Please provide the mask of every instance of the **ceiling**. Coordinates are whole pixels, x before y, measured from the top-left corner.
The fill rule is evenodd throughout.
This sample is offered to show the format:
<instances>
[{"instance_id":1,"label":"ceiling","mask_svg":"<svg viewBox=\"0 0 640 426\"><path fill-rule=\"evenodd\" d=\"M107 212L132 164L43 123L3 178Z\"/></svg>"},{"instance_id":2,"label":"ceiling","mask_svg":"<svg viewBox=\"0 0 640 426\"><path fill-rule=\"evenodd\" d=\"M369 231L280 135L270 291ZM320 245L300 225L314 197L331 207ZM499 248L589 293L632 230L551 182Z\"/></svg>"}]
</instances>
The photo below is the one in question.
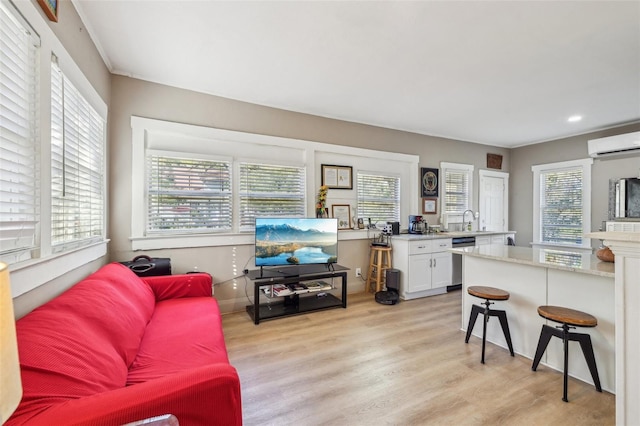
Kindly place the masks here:
<instances>
[{"instance_id":1,"label":"ceiling","mask_svg":"<svg viewBox=\"0 0 640 426\"><path fill-rule=\"evenodd\" d=\"M105 61L112 73L261 105L371 125L503 147L515 147L575 135L640 120L640 1L420 1L234 1L72 0ZM582 121L567 122L572 115L582 115Z\"/></svg>"}]
</instances>

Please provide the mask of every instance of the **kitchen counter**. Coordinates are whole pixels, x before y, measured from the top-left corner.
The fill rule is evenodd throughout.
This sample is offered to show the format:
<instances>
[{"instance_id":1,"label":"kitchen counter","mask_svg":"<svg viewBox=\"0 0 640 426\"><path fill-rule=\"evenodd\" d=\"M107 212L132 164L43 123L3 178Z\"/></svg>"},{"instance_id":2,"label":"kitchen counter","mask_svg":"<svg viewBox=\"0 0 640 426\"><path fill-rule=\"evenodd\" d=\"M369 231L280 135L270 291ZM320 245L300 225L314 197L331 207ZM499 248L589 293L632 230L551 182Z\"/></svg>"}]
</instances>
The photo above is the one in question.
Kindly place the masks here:
<instances>
[{"instance_id":1,"label":"kitchen counter","mask_svg":"<svg viewBox=\"0 0 640 426\"><path fill-rule=\"evenodd\" d=\"M514 263L564 270L613 278L615 270L615 263L600 261L595 255L576 252L553 249L540 249L525 247L492 244L474 247L453 248L449 250L453 253L482 258L491 259Z\"/></svg>"},{"instance_id":2,"label":"kitchen counter","mask_svg":"<svg viewBox=\"0 0 640 426\"><path fill-rule=\"evenodd\" d=\"M481 303L481 300L468 294L468 286L480 285L496 287L511 293L508 301L496 301L494 308L506 311L515 352L533 360L542 324L557 325L537 315L537 307L543 305L557 305L586 312L596 317L598 321L597 327L591 328L580 327L577 332L589 334L592 340L598 371L603 389L613 393L616 389L615 380L615 323L615 264L600 261L594 255L568 251L491 244L453 249L449 252L460 254L462 258L463 278L461 329L466 330L472 305ZM569 375L589 383L593 383L581 350L577 348L569 352ZM553 338L541 360L543 365L561 371L563 367L562 340ZM506 343L498 322L489 321L487 331L487 341L506 348ZM474 337L482 338L482 322L478 321L473 332Z\"/></svg>"},{"instance_id":3,"label":"kitchen counter","mask_svg":"<svg viewBox=\"0 0 640 426\"><path fill-rule=\"evenodd\" d=\"M405 234L393 235L392 239L406 240L410 241L415 240L422 240L441 239L465 237L487 236L496 235L515 234L515 231L461 231L459 232L440 232L436 233L414 234Z\"/></svg>"}]
</instances>

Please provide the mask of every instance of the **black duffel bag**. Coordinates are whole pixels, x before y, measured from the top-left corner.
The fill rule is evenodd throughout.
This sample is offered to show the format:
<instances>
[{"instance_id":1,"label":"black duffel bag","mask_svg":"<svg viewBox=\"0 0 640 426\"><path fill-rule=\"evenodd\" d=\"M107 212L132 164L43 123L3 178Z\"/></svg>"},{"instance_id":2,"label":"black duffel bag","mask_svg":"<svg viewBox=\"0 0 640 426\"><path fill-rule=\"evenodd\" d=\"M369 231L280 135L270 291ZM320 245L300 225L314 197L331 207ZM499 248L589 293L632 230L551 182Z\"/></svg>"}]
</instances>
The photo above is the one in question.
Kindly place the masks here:
<instances>
[{"instance_id":1,"label":"black duffel bag","mask_svg":"<svg viewBox=\"0 0 640 426\"><path fill-rule=\"evenodd\" d=\"M152 258L146 255L138 255L133 260L120 263L126 266L130 269L137 275L141 277L154 276L171 275L171 262L170 258Z\"/></svg>"}]
</instances>

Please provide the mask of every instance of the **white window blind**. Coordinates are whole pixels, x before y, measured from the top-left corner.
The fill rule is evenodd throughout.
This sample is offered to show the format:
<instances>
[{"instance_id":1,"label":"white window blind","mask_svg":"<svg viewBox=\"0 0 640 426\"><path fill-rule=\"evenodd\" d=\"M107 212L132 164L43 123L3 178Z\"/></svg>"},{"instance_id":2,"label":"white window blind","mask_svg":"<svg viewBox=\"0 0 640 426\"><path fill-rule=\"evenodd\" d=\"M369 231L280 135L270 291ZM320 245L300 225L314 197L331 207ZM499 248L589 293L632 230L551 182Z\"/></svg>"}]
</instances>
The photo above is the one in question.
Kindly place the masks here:
<instances>
[{"instance_id":1,"label":"white window blind","mask_svg":"<svg viewBox=\"0 0 640 426\"><path fill-rule=\"evenodd\" d=\"M564 170L541 172L540 177L541 193L540 206L541 230L541 241L545 243L554 243L576 245L582 244L583 223L582 218L583 202L582 191L583 185L582 166Z\"/></svg>"},{"instance_id":2,"label":"white window blind","mask_svg":"<svg viewBox=\"0 0 640 426\"><path fill-rule=\"evenodd\" d=\"M305 216L305 168L301 167L248 163L244 162L239 164L240 174L239 190L240 208L239 214L240 230L253 229L256 216L301 217Z\"/></svg>"},{"instance_id":3,"label":"white window blind","mask_svg":"<svg viewBox=\"0 0 640 426\"><path fill-rule=\"evenodd\" d=\"M232 226L231 162L226 161L197 159L159 155L149 151L147 157L148 210L147 223L147 234L154 234L172 232L180 233L230 231Z\"/></svg>"},{"instance_id":4,"label":"white window blind","mask_svg":"<svg viewBox=\"0 0 640 426\"><path fill-rule=\"evenodd\" d=\"M444 182L445 186L444 191L444 213L454 213L461 214L466 210L470 208L470 171L463 169L444 169Z\"/></svg>"},{"instance_id":5,"label":"white window blind","mask_svg":"<svg viewBox=\"0 0 640 426\"><path fill-rule=\"evenodd\" d=\"M12 263L30 259L37 244L36 226L39 219L38 178L38 98L38 50L41 42L36 34L8 2L0 2L0 259L5 262Z\"/></svg>"},{"instance_id":6,"label":"white window blind","mask_svg":"<svg viewBox=\"0 0 640 426\"><path fill-rule=\"evenodd\" d=\"M104 239L105 197L105 170L104 161L105 121L101 117L58 67L54 59L52 66L51 110L51 177L52 227L51 234L53 251L58 252L89 244Z\"/></svg>"},{"instance_id":7,"label":"white window blind","mask_svg":"<svg viewBox=\"0 0 640 426\"><path fill-rule=\"evenodd\" d=\"M567 246L591 249L590 239L583 235L590 231L591 217L590 209L591 201L590 195L591 189L591 172L592 158L532 166L533 178L533 230L534 244L550 246Z\"/></svg>"},{"instance_id":8,"label":"white window blind","mask_svg":"<svg viewBox=\"0 0 640 426\"><path fill-rule=\"evenodd\" d=\"M380 221L400 221L400 178L395 176L379 175L367 172L358 172L357 179L358 216L364 218L370 218L373 223Z\"/></svg>"}]
</instances>

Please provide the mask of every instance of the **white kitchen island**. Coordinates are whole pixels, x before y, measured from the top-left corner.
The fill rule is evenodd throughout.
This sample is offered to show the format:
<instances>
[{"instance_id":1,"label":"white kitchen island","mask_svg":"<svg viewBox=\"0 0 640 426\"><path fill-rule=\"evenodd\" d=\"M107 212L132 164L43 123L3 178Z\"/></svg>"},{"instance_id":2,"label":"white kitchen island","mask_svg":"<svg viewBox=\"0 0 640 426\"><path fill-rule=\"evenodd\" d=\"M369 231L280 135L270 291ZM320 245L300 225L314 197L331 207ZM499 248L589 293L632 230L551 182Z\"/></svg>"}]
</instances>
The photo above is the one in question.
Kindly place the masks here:
<instances>
[{"instance_id":1,"label":"white kitchen island","mask_svg":"<svg viewBox=\"0 0 640 426\"><path fill-rule=\"evenodd\" d=\"M552 326L559 325L538 316L537 307L543 305L556 305L583 311L597 317L598 325L594 328L579 328L573 331L591 335L600 380L603 390L615 393L615 305L614 264L599 261L595 255L566 251L491 244L482 246L451 249L454 253L463 254L462 329L466 331L472 304L480 304L482 300L469 295L466 289L470 286L477 285L497 287L510 292L510 300L496 302L491 308L506 310L514 349L517 354L533 359L543 323ZM576 342L570 342L569 375L589 383L593 382L580 347ZM540 364L562 371L563 365L563 349L561 339L552 338ZM507 345L498 321L490 319L487 330L487 340L506 349ZM482 322L477 320L473 335L482 338Z\"/></svg>"}]
</instances>

